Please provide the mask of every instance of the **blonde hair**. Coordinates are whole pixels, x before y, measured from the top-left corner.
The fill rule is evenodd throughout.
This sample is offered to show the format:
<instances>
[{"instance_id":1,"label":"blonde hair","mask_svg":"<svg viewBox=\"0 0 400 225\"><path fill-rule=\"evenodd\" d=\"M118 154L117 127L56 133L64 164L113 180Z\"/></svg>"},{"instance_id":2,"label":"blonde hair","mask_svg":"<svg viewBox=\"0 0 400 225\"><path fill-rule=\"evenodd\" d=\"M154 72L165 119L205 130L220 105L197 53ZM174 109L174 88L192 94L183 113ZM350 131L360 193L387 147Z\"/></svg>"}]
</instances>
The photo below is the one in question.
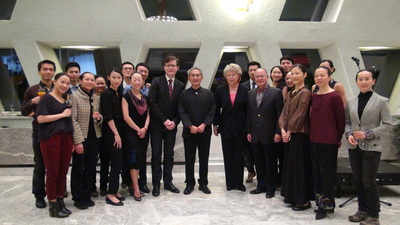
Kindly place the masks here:
<instances>
[{"instance_id":1,"label":"blonde hair","mask_svg":"<svg viewBox=\"0 0 400 225\"><path fill-rule=\"evenodd\" d=\"M239 65L234 63L231 63L227 65L226 66L223 71L223 76L224 74L225 79L227 79L226 75L228 71L231 71L239 75L239 79L238 79L240 82L242 74L242 70L240 66Z\"/></svg>"}]
</instances>

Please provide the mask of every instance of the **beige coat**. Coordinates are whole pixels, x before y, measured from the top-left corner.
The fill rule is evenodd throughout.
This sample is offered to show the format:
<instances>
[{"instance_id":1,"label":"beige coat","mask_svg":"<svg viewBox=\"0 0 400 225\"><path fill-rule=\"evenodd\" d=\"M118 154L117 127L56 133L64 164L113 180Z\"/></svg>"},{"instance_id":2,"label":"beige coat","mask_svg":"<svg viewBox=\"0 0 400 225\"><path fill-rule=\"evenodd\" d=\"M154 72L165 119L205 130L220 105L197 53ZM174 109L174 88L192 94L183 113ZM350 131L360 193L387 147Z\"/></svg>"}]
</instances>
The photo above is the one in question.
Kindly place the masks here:
<instances>
[{"instance_id":1,"label":"beige coat","mask_svg":"<svg viewBox=\"0 0 400 225\"><path fill-rule=\"evenodd\" d=\"M102 116L100 121L95 120L90 113L90 101L89 96L85 93L79 88L75 93L71 95L72 111L72 119L74 130L73 137L75 146L76 145L83 142L87 138L89 127L89 120L92 119L94 120L94 126L97 138L100 138L102 136L100 124L102 123ZM93 108L93 112L99 112L100 97L95 94L93 94L91 98L93 100L92 104Z\"/></svg>"}]
</instances>

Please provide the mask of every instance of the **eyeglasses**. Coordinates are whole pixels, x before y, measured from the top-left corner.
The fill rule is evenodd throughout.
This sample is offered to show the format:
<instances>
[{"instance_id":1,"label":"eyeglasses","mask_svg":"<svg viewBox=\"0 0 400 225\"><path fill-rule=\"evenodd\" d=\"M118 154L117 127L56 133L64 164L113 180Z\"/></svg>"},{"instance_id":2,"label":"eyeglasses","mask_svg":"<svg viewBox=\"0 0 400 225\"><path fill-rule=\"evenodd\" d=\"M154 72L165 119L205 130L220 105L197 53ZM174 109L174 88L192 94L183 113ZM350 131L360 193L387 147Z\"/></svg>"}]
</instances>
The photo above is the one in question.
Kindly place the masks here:
<instances>
[{"instance_id":1,"label":"eyeglasses","mask_svg":"<svg viewBox=\"0 0 400 225\"><path fill-rule=\"evenodd\" d=\"M178 66L176 65L172 65L166 64L168 65L164 65L169 68L174 68Z\"/></svg>"},{"instance_id":2,"label":"eyeglasses","mask_svg":"<svg viewBox=\"0 0 400 225\"><path fill-rule=\"evenodd\" d=\"M133 70L133 68L126 67L124 68L122 69L124 70Z\"/></svg>"}]
</instances>

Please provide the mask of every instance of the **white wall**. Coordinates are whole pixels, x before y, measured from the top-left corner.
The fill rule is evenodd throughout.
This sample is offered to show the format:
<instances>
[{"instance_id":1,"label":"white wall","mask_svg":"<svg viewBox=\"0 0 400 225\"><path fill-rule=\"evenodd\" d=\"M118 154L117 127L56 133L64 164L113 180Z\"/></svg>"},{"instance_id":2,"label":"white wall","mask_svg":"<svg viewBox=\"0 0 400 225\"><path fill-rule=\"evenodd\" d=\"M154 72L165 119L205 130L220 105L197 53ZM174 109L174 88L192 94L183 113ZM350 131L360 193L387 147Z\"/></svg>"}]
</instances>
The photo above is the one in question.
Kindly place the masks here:
<instances>
[{"instance_id":1,"label":"white wall","mask_svg":"<svg viewBox=\"0 0 400 225\"><path fill-rule=\"evenodd\" d=\"M0 48L11 47L15 48L28 79L31 84L38 82L36 64L45 58L57 61L53 48L62 45L99 45L120 46L122 61L128 60L134 62L144 61L149 48L164 47L199 47L200 50L194 65L203 68L205 76L202 86L209 87L218 65L223 45L249 45L252 59L259 61L268 69L278 64L281 56L280 48L318 48L322 58L328 58L334 61L337 71L334 76L336 80L343 83L348 97L358 93L354 78L357 68L351 59L352 55L362 59L358 46L377 45L400 47L400 29L397 21L400 4L399 0L382 0L378 1L364 0L337 0L331 3L332 8L342 6L338 14L330 8L331 15L324 15L324 21L334 21L337 15L337 22L279 22L280 13L285 3L285 0L254 0L249 12L240 13L228 10L229 0L190 0L198 21L160 22L146 22L138 0L121 0L117 1L101 0L34 0L18 0L10 21L0 21ZM400 105L400 101L398 97L391 104L391 108ZM396 85L394 93L399 93L400 85Z\"/></svg>"}]
</instances>

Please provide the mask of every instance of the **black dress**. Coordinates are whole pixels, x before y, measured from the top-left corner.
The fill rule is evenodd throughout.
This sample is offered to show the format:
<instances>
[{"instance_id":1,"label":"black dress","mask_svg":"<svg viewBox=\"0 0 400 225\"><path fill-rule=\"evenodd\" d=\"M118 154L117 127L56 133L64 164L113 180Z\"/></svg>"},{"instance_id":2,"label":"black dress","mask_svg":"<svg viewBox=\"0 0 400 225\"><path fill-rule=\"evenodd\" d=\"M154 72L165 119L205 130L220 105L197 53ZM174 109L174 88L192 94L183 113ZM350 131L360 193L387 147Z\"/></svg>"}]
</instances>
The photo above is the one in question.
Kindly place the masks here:
<instances>
[{"instance_id":1,"label":"black dress","mask_svg":"<svg viewBox=\"0 0 400 225\"><path fill-rule=\"evenodd\" d=\"M125 128L124 149L127 162L128 163L127 168L132 169L139 169L145 167L146 163L146 155L149 138L148 131L143 139L137 135L137 131L133 129L128 125L126 124ZM147 101L147 97L143 95L140 100L135 97L130 91L123 96L128 103L129 115L133 122L140 128L144 128L145 124L148 113ZM140 102L146 110L140 114L136 106Z\"/></svg>"}]
</instances>

